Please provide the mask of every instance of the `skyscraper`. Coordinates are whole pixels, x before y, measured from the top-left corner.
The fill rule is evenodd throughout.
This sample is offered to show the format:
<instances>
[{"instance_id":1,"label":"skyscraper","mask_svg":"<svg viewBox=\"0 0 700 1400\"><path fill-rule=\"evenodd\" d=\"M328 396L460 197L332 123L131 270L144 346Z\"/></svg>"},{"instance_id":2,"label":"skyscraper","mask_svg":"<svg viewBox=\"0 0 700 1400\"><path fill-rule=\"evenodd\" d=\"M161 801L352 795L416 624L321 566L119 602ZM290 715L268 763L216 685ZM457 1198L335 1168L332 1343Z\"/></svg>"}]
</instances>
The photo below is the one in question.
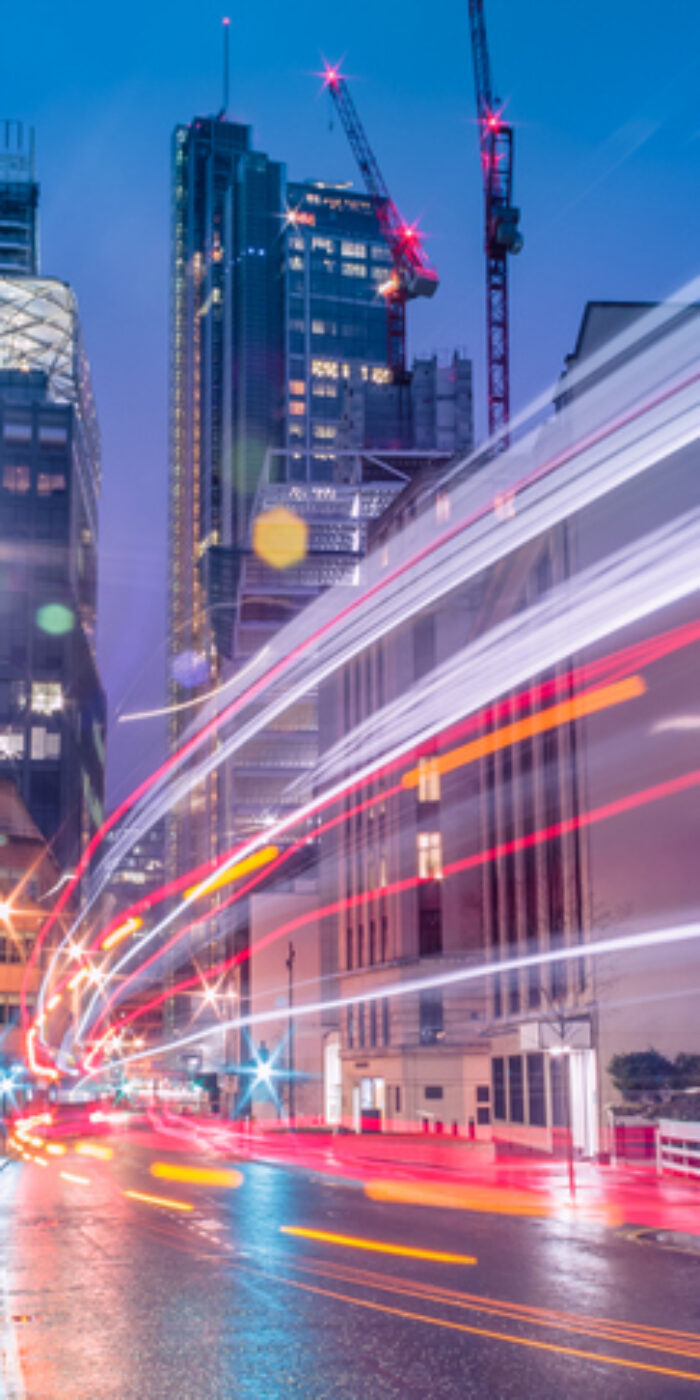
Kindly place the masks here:
<instances>
[{"instance_id":1,"label":"skyscraper","mask_svg":"<svg viewBox=\"0 0 700 1400\"><path fill-rule=\"evenodd\" d=\"M35 274L39 271L38 245L38 220L37 215L39 188L34 176L34 132L18 121L6 120L0 123L0 275Z\"/></svg>"},{"instance_id":2,"label":"skyscraper","mask_svg":"<svg viewBox=\"0 0 700 1400\"><path fill-rule=\"evenodd\" d=\"M379 290L392 273L391 256L370 198L349 186L309 182L288 184L286 248L286 442L292 479L332 480L334 475L333 462L345 384L352 379L373 384L390 384L386 304Z\"/></svg>"},{"instance_id":3,"label":"skyscraper","mask_svg":"<svg viewBox=\"0 0 700 1400\"><path fill-rule=\"evenodd\" d=\"M105 736L105 701L97 669L95 643L100 442L88 365L82 343L75 296L67 285L54 279L26 276L0 279L0 537L2 580L0 591L0 776L12 778L35 823L63 865L73 864L103 815Z\"/></svg>"}]
</instances>

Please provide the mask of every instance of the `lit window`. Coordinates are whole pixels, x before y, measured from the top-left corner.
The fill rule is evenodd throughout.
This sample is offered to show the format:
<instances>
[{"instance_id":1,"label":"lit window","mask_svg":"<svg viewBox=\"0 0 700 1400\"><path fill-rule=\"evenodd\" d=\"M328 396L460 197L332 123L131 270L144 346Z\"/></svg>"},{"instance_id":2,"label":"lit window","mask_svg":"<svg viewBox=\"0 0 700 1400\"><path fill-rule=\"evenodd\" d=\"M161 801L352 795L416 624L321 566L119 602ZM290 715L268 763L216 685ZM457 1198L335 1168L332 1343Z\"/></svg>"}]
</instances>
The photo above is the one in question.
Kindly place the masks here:
<instances>
[{"instance_id":1,"label":"lit window","mask_svg":"<svg viewBox=\"0 0 700 1400\"><path fill-rule=\"evenodd\" d=\"M368 366L364 365L361 368L361 376L362 380L366 382L369 376L369 371Z\"/></svg>"},{"instance_id":2,"label":"lit window","mask_svg":"<svg viewBox=\"0 0 700 1400\"><path fill-rule=\"evenodd\" d=\"M305 380L289 380L289 392L293 395L304 395L306 390Z\"/></svg>"},{"instance_id":3,"label":"lit window","mask_svg":"<svg viewBox=\"0 0 700 1400\"><path fill-rule=\"evenodd\" d=\"M325 334L326 326L325 322L318 320L312 320L311 330L313 334L321 335Z\"/></svg>"},{"instance_id":4,"label":"lit window","mask_svg":"<svg viewBox=\"0 0 700 1400\"><path fill-rule=\"evenodd\" d=\"M31 733L31 756L32 760L52 759L60 756L61 744L61 737L59 733L53 733L42 727L33 727Z\"/></svg>"},{"instance_id":5,"label":"lit window","mask_svg":"<svg viewBox=\"0 0 700 1400\"><path fill-rule=\"evenodd\" d=\"M292 400L289 405L289 411L292 416L303 416L306 411L306 406L304 401L300 400Z\"/></svg>"},{"instance_id":6,"label":"lit window","mask_svg":"<svg viewBox=\"0 0 700 1400\"><path fill-rule=\"evenodd\" d=\"M450 519L451 507L451 500L449 495L443 491L437 494L435 505L436 511L436 519L440 522L445 522Z\"/></svg>"},{"instance_id":7,"label":"lit window","mask_svg":"<svg viewBox=\"0 0 700 1400\"><path fill-rule=\"evenodd\" d=\"M295 255L289 258L289 268L293 271L303 271L304 267L304 261L302 257Z\"/></svg>"},{"instance_id":8,"label":"lit window","mask_svg":"<svg viewBox=\"0 0 700 1400\"><path fill-rule=\"evenodd\" d=\"M392 382L393 375L392 370L386 367L373 367L371 370L371 381L376 384L383 384Z\"/></svg>"},{"instance_id":9,"label":"lit window","mask_svg":"<svg viewBox=\"0 0 700 1400\"><path fill-rule=\"evenodd\" d=\"M339 367L337 361L314 359L312 362L312 377L323 378L337 379L339 375Z\"/></svg>"},{"instance_id":10,"label":"lit window","mask_svg":"<svg viewBox=\"0 0 700 1400\"><path fill-rule=\"evenodd\" d=\"M341 369L342 379L349 379L351 375L351 366L347 363L343 363Z\"/></svg>"},{"instance_id":11,"label":"lit window","mask_svg":"<svg viewBox=\"0 0 700 1400\"><path fill-rule=\"evenodd\" d=\"M14 759L23 757L25 749L25 738L23 730L4 727L0 729L0 760Z\"/></svg>"},{"instance_id":12,"label":"lit window","mask_svg":"<svg viewBox=\"0 0 700 1400\"><path fill-rule=\"evenodd\" d=\"M387 263L391 261L391 257L390 250L385 245L372 245L370 249L370 256L373 261L377 261Z\"/></svg>"},{"instance_id":13,"label":"lit window","mask_svg":"<svg viewBox=\"0 0 700 1400\"><path fill-rule=\"evenodd\" d=\"M315 438L322 439L331 440L335 438L337 430L335 426L333 426L322 424L315 424L313 427L313 434Z\"/></svg>"},{"instance_id":14,"label":"lit window","mask_svg":"<svg viewBox=\"0 0 700 1400\"><path fill-rule=\"evenodd\" d=\"M326 237L314 236L312 239L312 251L322 251L328 254L332 254L334 251L334 243L332 239Z\"/></svg>"},{"instance_id":15,"label":"lit window","mask_svg":"<svg viewBox=\"0 0 700 1400\"><path fill-rule=\"evenodd\" d=\"M31 422L27 421L10 421L6 420L4 424L4 440L10 442L30 442L32 434Z\"/></svg>"},{"instance_id":16,"label":"lit window","mask_svg":"<svg viewBox=\"0 0 700 1400\"><path fill-rule=\"evenodd\" d=\"M341 246L341 253L344 258L365 258L367 254L367 249L365 243L346 241L342 241Z\"/></svg>"},{"instance_id":17,"label":"lit window","mask_svg":"<svg viewBox=\"0 0 700 1400\"><path fill-rule=\"evenodd\" d=\"M62 710L63 706L63 686L57 682L32 682L31 691L31 711L36 714L50 715Z\"/></svg>"},{"instance_id":18,"label":"lit window","mask_svg":"<svg viewBox=\"0 0 700 1400\"><path fill-rule=\"evenodd\" d=\"M15 494L23 494L29 491L30 487L30 469L28 465L21 465L15 466L7 464L3 470L3 488Z\"/></svg>"},{"instance_id":19,"label":"lit window","mask_svg":"<svg viewBox=\"0 0 700 1400\"><path fill-rule=\"evenodd\" d=\"M437 802L440 798L440 776L435 759L421 758L418 763L418 802Z\"/></svg>"},{"instance_id":20,"label":"lit window","mask_svg":"<svg viewBox=\"0 0 700 1400\"><path fill-rule=\"evenodd\" d=\"M60 493L66 491L66 477L61 473L47 473L39 472L37 479L37 494L41 496L49 496L55 493Z\"/></svg>"},{"instance_id":21,"label":"lit window","mask_svg":"<svg viewBox=\"0 0 700 1400\"><path fill-rule=\"evenodd\" d=\"M347 277L366 278L367 274L367 269L365 263L348 262L344 262L341 267L342 274Z\"/></svg>"},{"instance_id":22,"label":"lit window","mask_svg":"<svg viewBox=\"0 0 700 1400\"><path fill-rule=\"evenodd\" d=\"M442 838L440 832L418 832L417 837L417 852L418 874L419 878L442 878Z\"/></svg>"},{"instance_id":23,"label":"lit window","mask_svg":"<svg viewBox=\"0 0 700 1400\"><path fill-rule=\"evenodd\" d=\"M303 252L304 248L304 239L299 237L291 237L289 240L290 249Z\"/></svg>"},{"instance_id":24,"label":"lit window","mask_svg":"<svg viewBox=\"0 0 700 1400\"><path fill-rule=\"evenodd\" d=\"M292 438L302 438L304 435L304 430L303 425L293 423L289 428L289 436Z\"/></svg>"},{"instance_id":25,"label":"lit window","mask_svg":"<svg viewBox=\"0 0 700 1400\"><path fill-rule=\"evenodd\" d=\"M313 397L336 398L338 393L336 384L332 383L314 383L312 390Z\"/></svg>"}]
</instances>

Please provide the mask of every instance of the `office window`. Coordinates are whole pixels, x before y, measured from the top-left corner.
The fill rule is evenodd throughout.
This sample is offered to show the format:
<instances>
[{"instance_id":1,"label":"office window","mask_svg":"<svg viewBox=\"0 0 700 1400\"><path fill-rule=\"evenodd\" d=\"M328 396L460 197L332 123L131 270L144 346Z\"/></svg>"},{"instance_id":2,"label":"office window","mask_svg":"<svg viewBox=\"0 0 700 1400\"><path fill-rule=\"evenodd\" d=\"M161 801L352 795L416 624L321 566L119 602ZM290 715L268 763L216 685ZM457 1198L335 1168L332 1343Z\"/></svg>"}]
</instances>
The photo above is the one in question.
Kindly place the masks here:
<instances>
[{"instance_id":1,"label":"office window","mask_svg":"<svg viewBox=\"0 0 700 1400\"><path fill-rule=\"evenodd\" d=\"M62 685L57 682L32 682L31 691L31 709L33 714L51 715L62 710L64 698Z\"/></svg>"},{"instance_id":2,"label":"office window","mask_svg":"<svg viewBox=\"0 0 700 1400\"><path fill-rule=\"evenodd\" d=\"M357 278L366 278L367 274L367 268L364 263L352 262L346 262L341 264L341 269L343 276Z\"/></svg>"},{"instance_id":3,"label":"office window","mask_svg":"<svg viewBox=\"0 0 700 1400\"><path fill-rule=\"evenodd\" d=\"M365 1010L364 1003L359 1003L357 1007L358 1037L358 1045L361 1049L365 1047Z\"/></svg>"},{"instance_id":4,"label":"office window","mask_svg":"<svg viewBox=\"0 0 700 1400\"><path fill-rule=\"evenodd\" d=\"M387 961L388 949L388 919L386 915L382 915L380 925L380 961L383 963Z\"/></svg>"},{"instance_id":5,"label":"office window","mask_svg":"<svg viewBox=\"0 0 700 1400\"><path fill-rule=\"evenodd\" d=\"M369 965L374 966L376 959L376 924L374 920L371 920L369 924L369 940L368 949Z\"/></svg>"},{"instance_id":6,"label":"office window","mask_svg":"<svg viewBox=\"0 0 700 1400\"><path fill-rule=\"evenodd\" d=\"M347 927L346 932L346 968L349 972L353 967L353 931L351 927Z\"/></svg>"},{"instance_id":7,"label":"office window","mask_svg":"<svg viewBox=\"0 0 700 1400\"><path fill-rule=\"evenodd\" d=\"M341 255L345 258L365 258L367 253L367 249L364 243L343 240L341 244ZM333 251L331 246L327 251Z\"/></svg>"},{"instance_id":8,"label":"office window","mask_svg":"<svg viewBox=\"0 0 700 1400\"><path fill-rule=\"evenodd\" d=\"M346 1016L347 1014L347 1043L349 1048L354 1048L354 1014L355 1010L354 1006L348 1006Z\"/></svg>"},{"instance_id":9,"label":"office window","mask_svg":"<svg viewBox=\"0 0 700 1400\"><path fill-rule=\"evenodd\" d=\"M334 251L334 243L331 238L319 236L314 236L311 243L312 251L321 251L331 255Z\"/></svg>"},{"instance_id":10,"label":"office window","mask_svg":"<svg viewBox=\"0 0 700 1400\"><path fill-rule=\"evenodd\" d=\"M306 390L306 385L304 379L293 379L289 381L289 392L293 395L304 395Z\"/></svg>"},{"instance_id":11,"label":"office window","mask_svg":"<svg viewBox=\"0 0 700 1400\"><path fill-rule=\"evenodd\" d=\"M506 1117L505 1072L505 1063L503 1057L495 1057L492 1062L492 1083L493 1093L492 1097L494 1118L503 1121Z\"/></svg>"},{"instance_id":12,"label":"office window","mask_svg":"<svg viewBox=\"0 0 700 1400\"><path fill-rule=\"evenodd\" d=\"M33 726L31 732L31 756L32 760L54 759L60 757L61 747L61 737L59 733L54 733L41 726Z\"/></svg>"},{"instance_id":13,"label":"office window","mask_svg":"<svg viewBox=\"0 0 700 1400\"><path fill-rule=\"evenodd\" d=\"M429 613L415 619L412 626L414 673L415 680L420 679L434 668L436 663L436 630L434 613Z\"/></svg>"},{"instance_id":14,"label":"office window","mask_svg":"<svg viewBox=\"0 0 700 1400\"><path fill-rule=\"evenodd\" d=\"M443 1100L443 1086L426 1085L424 1091L424 1096L426 1100Z\"/></svg>"},{"instance_id":15,"label":"office window","mask_svg":"<svg viewBox=\"0 0 700 1400\"><path fill-rule=\"evenodd\" d=\"M13 494L26 494L30 489L31 482L30 469L28 465L14 465L6 464L3 469L2 485L4 489Z\"/></svg>"},{"instance_id":16,"label":"office window","mask_svg":"<svg viewBox=\"0 0 700 1400\"><path fill-rule=\"evenodd\" d=\"M64 474L60 473L51 473L39 472L37 479L37 494L44 497L65 492L66 488L66 478Z\"/></svg>"},{"instance_id":17,"label":"office window","mask_svg":"<svg viewBox=\"0 0 700 1400\"><path fill-rule=\"evenodd\" d=\"M364 965L364 928L362 924L359 924L357 932L357 963L358 969Z\"/></svg>"},{"instance_id":18,"label":"office window","mask_svg":"<svg viewBox=\"0 0 700 1400\"><path fill-rule=\"evenodd\" d=\"M53 424L43 423L39 425L39 442L41 446L58 447L63 446L67 444L67 427Z\"/></svg>"},{"instance_id":19,"label":"office window","mask_svg":"<svg viewBox=\"0 0 700 1400\"><path fill-rule=\"evenodd\" d=\"M387 1047L390 1043L390 1025L389 1002L388 998L383 998L381 1005L382 1029L382 1044Z\"/></svg>"},{"instance_id":20,"label":"office window","mask_svg":"<svg viewBox=\"0 0 700 1400\"><path fill-rule=\"evenodd\" d=\"M23 757L25 750L25 738L23 730L9 727L0 727L0 759L7 760L17 759Z\"/></svg>"},{"instance_id":21,"label":"office window","mask_svg":"<svg viewBox=\"0 0 700 1400\"><path fill-rule=\"evenodd\" d=\"M304 400L292 400L289 404L289 411L291 416L303 416L306 412L306 406Z\"/></svg>"},{"instance_id":22,"label":"office window","mask_svg":"<svg viewBox=\"0 0 700 1400\"><path fill-rule=\"evenodd\" d=\"M14 420L5 419L3 434L5 442L19 443L17 442L27 443L31 441L32 433L31 421L18 419Z\"/></svg>"},{"instance_id":23,"label":"office window","mask_svg":"<svg viewBox=\"0 0 700 1400\"><path fill-rule=\"evenodd\" d=\"M434 908L419 908L419 957L435 956L442 952L442 924L440 907Z\"/></svg>"},{"instance_id":24,"label":"office window","mask_svg":"<svg viewBox=\"0 0 700 1400\"><path fill-rule=\"evenodd\" d=\"M419 1033L420 1043L424 1045L434 1045L444 1038L443 1002L442 993L439 989L428 989L419 993Z\"/></svg>"},{"instance_id":25,"label":"office window","mask_svg":"<svg viewBox=\"0 0 700 1400\"><path fill-rule=\"evenodd\" d=\"M546 1109L544 1057L543 1053L528 1053L527 1059L528 1099L530 1124L537 1126L546 1126Z\"/></svg>"},{"instance_id":26,"label":"office window","mask_svg":"<svg viewBox=\"0 0 700 1400\"><path fill-rule=\"evenodd\" d=\"M418 762L418 800L422 803L436 802L440 800L440 775L435 758L421 757Z\"/></svg>"},{"instance_id":27,"label":"office window","mask_svg":"<svg viewBox=\"0 0 700 1400\"><path fill-rule=\"evenodd\" d=\"M523 1061L521 1055L508 1056L508 1082L509 1116L511 1123L524 1123Z\"/></svg>"},{"instance_id":28,"label":"office window","mask_svg":"<svg viewBox=\"0 0 700 1400\"><path fill-rule=\"evenodd\" d=\"M369 1032L370 1046L375 1049L377 1045L377 1004L374 1000L369 1003L369 1017L370 1025Z\"/></svg>"},{"instance_id":29,"label":"office window","mask_svg":"<svg viewBox=\"0 0 700 1400\"><path fill-rule=\"evenodd\" d=\"M440 832L417 832L417 871L419 878L442 878L442 838Z\"/></svg>"}]
</instances>

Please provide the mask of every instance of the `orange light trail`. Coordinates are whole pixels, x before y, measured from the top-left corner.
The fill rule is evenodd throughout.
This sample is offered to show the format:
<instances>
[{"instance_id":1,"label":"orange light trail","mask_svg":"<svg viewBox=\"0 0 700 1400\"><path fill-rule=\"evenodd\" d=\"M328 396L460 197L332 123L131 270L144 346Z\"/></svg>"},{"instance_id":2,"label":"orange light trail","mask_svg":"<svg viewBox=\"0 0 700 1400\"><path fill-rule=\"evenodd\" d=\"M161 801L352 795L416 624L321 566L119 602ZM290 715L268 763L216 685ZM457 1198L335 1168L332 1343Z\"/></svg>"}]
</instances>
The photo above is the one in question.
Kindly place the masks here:
<instances>
[{"instance_id":1,"label":"orange light trail","mask_svg":"<svg viewBox=\"0 0 700 1400\"><path fill-rule=\"evenodd\" d=\"M646 693L647 687L641 676L635 675L611 685L584 692L580 695L557 703L544 710L506 725L492 733L479 737L441 756L433 756L430 761L431 772L443 775L493 753L560 726L639 697ZM402 777L402 785L408 789L418 787L421 774L419 768L413 768Z\"/></svg>"},{"instance_id":2,"label":"orange light trail","mask_svg":"<svg viewBox=\"0 0 700 1400\"><path fill-rule=\"evenodd\" d=\"M374 1241L357 1237L343 1235L301 1227L289 1226L280 1226L280 1233L322 1243L327 1243L343 1247L401 1257L417 1259L429 1262L440 1262L454 1265L473 1266L477 1264L477 1257L422 1249L414 1247Z\"/></svg>"},{"instance_id":3,"label":"orange light trail","mask_svg":"<svg viewBox=\"0 0 700 1400\"><path fill-rule=\"evenodd\" d=\"M142 927L143 921L140 917L133 917L128 919L105 938L101 945L102 949L109 950L131 934L135 932Z\"/></svg>"},{"instance_id":4,"label":"orange light trail","mask_svg":"<svg viewBox=\"0 0 700 1400\"><path fill-rule=\"evenodd\" d=\"M279 848L274 845L270 845L252 854L247 858L226 868L218 875L214 874L201 883L185 890L185 899L192 899L211 894L233 881L266 865L276 858L279 853Z\"/></svg>"},{"instance_id":5,"label":"orange light trail","mask_svg":"<svg viewBox=\"0 0 700 1400\"><path fill-rule=\"evenodd\" d=\"M108 1161L112 1159L113 1155L113 1151L110 1147L95 1143L86 1141L77 1143L75 1149L76 1155L91 1157L96 1159Z\"/></svg>"}]
</instances>

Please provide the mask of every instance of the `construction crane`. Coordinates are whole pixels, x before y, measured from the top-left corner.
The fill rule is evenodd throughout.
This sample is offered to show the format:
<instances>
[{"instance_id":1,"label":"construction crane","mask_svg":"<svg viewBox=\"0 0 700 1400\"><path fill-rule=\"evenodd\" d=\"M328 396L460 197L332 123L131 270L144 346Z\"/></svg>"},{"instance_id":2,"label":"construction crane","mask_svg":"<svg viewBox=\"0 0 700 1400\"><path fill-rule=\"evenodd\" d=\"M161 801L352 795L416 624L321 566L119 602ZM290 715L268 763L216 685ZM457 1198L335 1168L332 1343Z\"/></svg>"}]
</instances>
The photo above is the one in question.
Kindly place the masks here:
<instances>
[{"instance_id":1,"label":"construction crane","mask_svg":"<svg viewBox=\"0 0 700 1400\"><path fill-rule=\"evenodd\" d=\"M325 86L331 94L362 175L365 186L391 254L393 269L391 277L377 289L385 298L387 308L388 362L396 382L406 382L405 313L406 301L420 297L432 298L439 284L438 276L425 257L417 228L404 221L391 198L377 161L361 122L344 77L335 66L326 65L323 77Z\"/></svg>"},{"instance_id":2,"label":"construction crane","mask_svg":"<svg viewBox=\"0 0 700 1400\"><path fill-rule=\"evenodd\" d=\"M520 252L524 242L519 227L520 211L513 203L513 128L503 121L498 101L493 94L483 6L483 0L469 0L469 12L485 209L485 234L487 313L488 409L489 435L495 434L509 422L510 413L509 335L507 265L508 256ZM504 434L502 447L508 443Z\"/></svg>"}]
</instances>

